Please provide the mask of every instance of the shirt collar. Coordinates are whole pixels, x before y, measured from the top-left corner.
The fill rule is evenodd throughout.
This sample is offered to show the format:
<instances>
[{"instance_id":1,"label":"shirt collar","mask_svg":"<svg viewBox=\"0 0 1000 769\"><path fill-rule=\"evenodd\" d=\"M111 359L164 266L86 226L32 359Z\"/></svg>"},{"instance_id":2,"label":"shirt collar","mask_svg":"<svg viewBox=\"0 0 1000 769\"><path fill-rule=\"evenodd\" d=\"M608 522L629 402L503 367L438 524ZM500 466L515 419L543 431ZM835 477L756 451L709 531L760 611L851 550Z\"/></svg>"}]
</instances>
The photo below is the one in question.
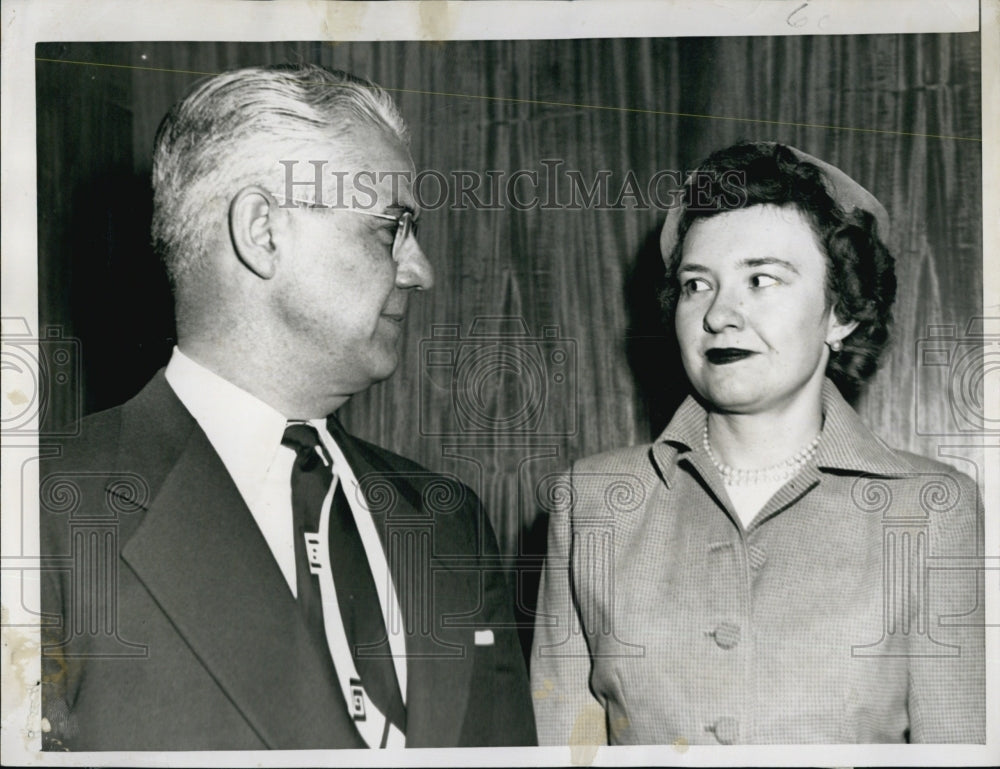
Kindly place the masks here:
<instances>
[{"instance_id":1,"label":"shirt collar","mask_svg":"<svg viewBox=\"0 0 1000 769\"><path fill-rule=\"evenodd\" d=\"M831 380L825 378L822 391L822 405L824 417L822 435L814 461L819 468L877 475L895 475L911 473L916 469L905 458L890 448L871 431L847 402ZM672 479L678 459L701 444L707 411L694 397L688 396L654 444L653 455L669 486Z\"/></svg>"},{"instance_id":2,"label":"shirt collar","mask_svg":"<svg viewBox=\"0 0 1000 769\"><path fill-rule=\"evenodd\" d=\"M284 415L259 399L193 360L175 347L165 372L166 379L178 397L199 424L223 462L248 506L253 508L267 473L279 449L287 421Z\"/></svg>"}]
</instances>

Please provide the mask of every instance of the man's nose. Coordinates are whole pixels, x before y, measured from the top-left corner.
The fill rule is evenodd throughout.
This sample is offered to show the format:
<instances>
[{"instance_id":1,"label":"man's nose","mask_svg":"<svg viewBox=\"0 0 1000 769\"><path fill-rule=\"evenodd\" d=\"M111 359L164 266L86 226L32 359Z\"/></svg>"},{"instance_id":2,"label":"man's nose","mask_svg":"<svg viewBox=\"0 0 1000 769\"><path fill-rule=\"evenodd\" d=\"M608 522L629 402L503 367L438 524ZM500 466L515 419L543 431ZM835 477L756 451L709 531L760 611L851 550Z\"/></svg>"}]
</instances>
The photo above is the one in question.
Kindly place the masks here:
<instances>
[{"instance_id":1,"label":"man's nose","mask_svg":"<svg viewBox=\"0 0 1000 769\"><path fill-rule=\"evenodd\" d=\"M742 328L744 320L742 310L742 301L736 291L719 288L712 300L703 318L703 326L706 332L719 333L728 328Z\"/></svg>"},{"instance_id":2,"label":"man's nose","mask_svg":"<svg viewBox=\"0 0 1000 769\"><path fill-rule=\"evenodd\" d=\"M420 290L428 290L433 287L434 281L433 268L419 244L415 235L411 234L408 238L400 244L396 257L397 262L396 285L400 288L414 288Z\"/></svg>"}]
</instances>

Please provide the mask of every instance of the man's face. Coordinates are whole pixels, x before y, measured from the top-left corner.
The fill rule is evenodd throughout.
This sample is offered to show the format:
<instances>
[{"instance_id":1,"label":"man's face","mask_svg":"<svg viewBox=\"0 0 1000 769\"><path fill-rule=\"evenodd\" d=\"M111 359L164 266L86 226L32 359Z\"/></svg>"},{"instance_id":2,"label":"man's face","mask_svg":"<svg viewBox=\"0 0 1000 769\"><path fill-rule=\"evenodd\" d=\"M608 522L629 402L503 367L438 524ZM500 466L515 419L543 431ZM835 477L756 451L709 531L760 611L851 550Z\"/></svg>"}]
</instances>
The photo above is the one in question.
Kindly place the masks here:
<instances>
[{"instance_id":1,"label":"man's face","mask_svg":"<svg viewBox=\"0 0 1000 769\"><path fill-rule=\"evenodd\" d=\"M395 221L334 208L287 209L291 248L275 292L275 306L288 343L295 351L287 357L298 360L300 370L321 379L314 384L321 390L329 388L332 395L350 395L390 376L399 364L398 344L407 309L409 289L429 289L434 281L432 268L413 234L393 248L397 226ZM408 152L391 136L373 129L357 140L349 161L344 161L343 147L320 144L301 153L296 179L313 179L309 160L328 160L323 175L323 202L328 206L341 203L372 213L401 216L406 210L418 215L411 189L414 167ZM335 172L347 171L339 201ZM360 186L351 182L360 178Z\"/></svg>"}]
</instances>

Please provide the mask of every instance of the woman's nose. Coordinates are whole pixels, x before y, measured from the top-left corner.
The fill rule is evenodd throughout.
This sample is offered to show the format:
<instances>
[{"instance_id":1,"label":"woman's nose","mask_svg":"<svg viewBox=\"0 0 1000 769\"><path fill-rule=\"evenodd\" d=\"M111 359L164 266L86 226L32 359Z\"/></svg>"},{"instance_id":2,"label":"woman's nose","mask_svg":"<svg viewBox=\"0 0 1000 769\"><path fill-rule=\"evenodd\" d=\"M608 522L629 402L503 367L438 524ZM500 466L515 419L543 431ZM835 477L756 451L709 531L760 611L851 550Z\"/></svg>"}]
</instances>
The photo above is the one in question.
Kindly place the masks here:
<instances>
[{"instance_id":1,"label":"woman's nose","mask_svg":"<svg viewBox=\"0 0 1000 769\"><path fill-rule=\"evenodd\" d=\"M743 323L742 304L741 300L733 291L719 290L714 297L704 316L703 325L705 331L712 333L719 333L728 328L742 328Z\"/></svg>"}]
</instances>

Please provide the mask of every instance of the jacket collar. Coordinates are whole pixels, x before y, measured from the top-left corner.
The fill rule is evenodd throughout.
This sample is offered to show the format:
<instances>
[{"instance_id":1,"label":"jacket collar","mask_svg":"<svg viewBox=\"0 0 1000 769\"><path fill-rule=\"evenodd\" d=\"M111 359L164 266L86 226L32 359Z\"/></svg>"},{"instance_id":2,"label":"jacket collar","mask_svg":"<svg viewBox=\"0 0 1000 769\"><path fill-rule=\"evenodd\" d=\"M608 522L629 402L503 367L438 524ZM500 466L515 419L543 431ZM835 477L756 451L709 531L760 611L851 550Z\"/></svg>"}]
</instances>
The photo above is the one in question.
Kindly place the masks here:
<instances>
[{"instance_id":1,"label":"jacket collar","mask_svg":"<svg viewBox=\"0 0 1000 769\"><path fill-rule=\"evenodd\" d=\"M313 642L278 566L243 499L204 432L176 396L161 370L133 400L124 405L117 463L142 477L148 487L146 511L123 547L122 555L189 645L265 743L272 748L362 746L332 677L328 649ZM334 418L335 436L366 495L391 495L392 506L370 503L380 535L392 569L393 559L413 567L396 586L403 616L418 620L406 637L408 663L407 745L456 745L464 721L474 656L468 646L473 631L451 619L468 612L469 571L453 568L438 556L473 544L453 542L453 515L435 516L422 503L430 473L407 463L404 470L385 452L347 434ZM426 567L406 559L430 557ZM218 586L236 583L240 590L220 590ZM408 542L417 546L413 552L403 551Z\"/></svg>"},{"instance_id":2,"label":"jacket collar","mask_svg":"<svg viewBox=\"0 0 1000 769\"><path fill-rule=\"evenodd\" d=\"M822 391L823 428L814 463L820 470L880 476L894 476L912 473L917 469L902 456L890 448L869 429L854 410L845 400L831 380L825 378ZM680 406L667 426L653 444L652 455L668 486L672 483L678 461L700 447L707 413L705 408L690 394Z\"/></svg>"},{"instance_id":3,"label":"jacket collar","mask_svg":"<svg viewBox=\"0 0 1000 769\"><path fill-rule=\"evenodd\" d=\"M287 421L285 416L268 404L187 356L176 346L163 374L170 387L204 432L222 460L244 499L255 505L261 494L267 474L279 451Z\"/></svg>"},{"instance_id":4,"label":"jacket collar","mask_svg":"<svg viewBox=\"0 0 1000 769\"><path fill-rule=\"evenodd\" d=\"M123 410L118 463L145 478L149 488L147 510L121 549L123 558L200 661L269 748L364 746L350 722L323 648L311 636L262 534L212 445L168 385L161 371Z\"/></svg>"}]
</instances>

